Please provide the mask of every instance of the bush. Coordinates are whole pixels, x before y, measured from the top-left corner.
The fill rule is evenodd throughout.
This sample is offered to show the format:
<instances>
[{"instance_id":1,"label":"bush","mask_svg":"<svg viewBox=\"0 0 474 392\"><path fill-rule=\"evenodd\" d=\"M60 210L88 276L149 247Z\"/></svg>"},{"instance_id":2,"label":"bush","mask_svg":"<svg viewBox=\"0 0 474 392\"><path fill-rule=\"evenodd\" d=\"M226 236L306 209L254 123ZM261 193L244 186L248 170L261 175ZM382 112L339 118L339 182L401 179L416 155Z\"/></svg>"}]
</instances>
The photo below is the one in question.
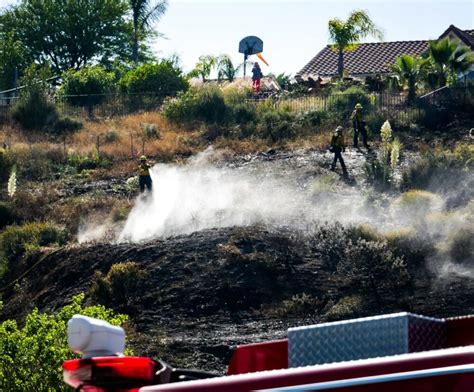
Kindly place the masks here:
<instances>
[{"instance_id":1,"label":"bush","mask_svg":"<svg viewBox=\"0 0 474 392\"><path fill-rule=\"evenodd\" d=\"M90 290L92 296L101 302L115 306L126 308L130 305L131 301L138 296L142 285L140 281L145 275L136 262L125 262L123 263L117 263L112 266L105 277L101 272L96 272L93 283Z\"/></svg>"},{"instance_id":2,"label":"bush","mask_svg":"<svg viewBox=\"0 0 474 392\"><path fill-rule=\"evenodd\" d=\"M49 101L47 97L44 93L36 91L23 93L18 103L13 106L11 114L13 119L19 123L25 130L38 130L42 129L48 125L54 126L58 118L58 114L55 105Z\"/></svg>"},{"instance_id":3,"label":"bush","mask_svg":"<svg viewBox=\"0 0 474 392\"><path fill-rule=\"evenodd\" d=\"M194 110L194 114L196 119L211 123L222 123L226 119L227 109L222 92L217 86L208 86L202 88L197 91Z\"/></svg>"},{"instance_id":4,"label":"bush","mask_svg":"<svg viewBox=\"0 0 474 392\"><path fill-rule=\"evenodd\" d=\"M409 271L419 271L420 267L424 266L427 259L435 251L433 243L426 236L422 237L412 228L403 227L396 230L391 231L385 234L385 239L392 248L396 256L403 257L406 261L407 267Z\"/></svg>"},{"instance_id":5,"label":"bush","mask_svg":"<svg viewBox=\"0 0 474 392\"><path fill-rule=\"evenodd\" d=\"M114 82L115 74L98 65L94 66L88 66L84 67L79 70L71 69L62 74L63 82L59 94L65 98L67 102L73 105L86 106L91 106L96 105L102 102L108 93L112 93ZM77 95L83 95L78 97Z\"/></svg>"},{"instance_id":6,"label":"bush","mask_svg":"<svg viewBox=\"0 0 474 392\"><path fill-rule=\"evenodd\" d=\"M114 143L118 141L120 137L117 131L113 129L111 129L107 131L104 136L104 143L107 144Z\"/></svg>"},{"instance_id":7,"label":"bush","mask_svg":"<svg viewBox=\"0 0 474 392\"><path fill-rule=\"evenodd\" d=\"M317 310L321 305L321 300L310 295L305 293L293 295L290 299L282 301L282 303L278 305L274 311L275 314L280 317L297 316L301 316L314 315Z\"/></svg>"},{"instance_id":8,"label":"bush","mask_svg":"<svg viewBox=\"0 0 474 392\"><path fill-rule=\"evenodd\" d=\"M351 295L346 297L342 298L327 311L325 315L328 320L332 321L351 318L360 317L365 307L364 304L365 302L362 296L358 295Z\"/></svg>"},{"instance_id":9,"label":"bush","mask_svg":"<svg viewBox=\"0 0 474 392\"><path fill-rule=\"evenodd\" d=\"M163 109L165 116L171 120L180 122L184 122L196 120L200 120L209 123L223 123L226 119L229 113L227 113L228 109L221 91L218 86L205 86L201 88L190 90L188 92L180 94L174 99L168 99L165 103Z\"/></svg>"},{"instance_id":10,"label":"bush","mask_svg":"<svg viewBox=\"0 0 474 392\"><path fill-rule=\"evenodd\" d=\"M49 246L53 245L58 246L65 244L69 236L68 231L49 222L43 222L41 223L29 223L22 225L8 226L0 235L0 271L0 276L10 269L15 261L20 260L23 256L35 251L44 246Z\"/></svg>"},{"instance_id":11,"label":"bush","mask_svg":"<svg viewBox=\"0 0 474 392\"><path fill-rule=\"evenodd\" d=\"M311 110L306 112L305 112L300 115L299 120L302 125L305 126L315 127L320 125L329 117L327 112L324 110Z\"/></svg>"},{"instance_id":12,"label":"bush","mask_svg":"<svg viewBox=\"0 0 474 392\"><path fill-rule=\"evenodd\" d=\"M461 264L465 264L470 266L474 266L474 238L472 230L464 229L459 229L453 233L448 237L448 253L453 261Z\"/></svg>"},{"instance_id":13,"label":"bush","mask_svg":"<svg viewBox=\"0 0 474 392\"><path fill-rule=\"evenodd\" d=\"M278 110L271 110L263 113L259 122L257 125L257 135L263 139L268 139L274 142L286 139L293 139L298 133L299 128L295 121L295 115L290 112Z\"/></svg>"},{"instance_id":14,"label":"bush","mask_svg":"<svg viewBox=\"0 0 474 392\"><path fill-rule=\"evenodd\" d=\"M54 124L53 129L55 134L57 135L61 135L70 133L78 130L82 128L83 124L81 121L67 116L60 116Z\"/></svg>"},{"instance_id":15,"label":"bush","mask_svg":"<svg viewBox=\"0 0 474 392\"><path fill-rule=\"evenodd\" d=\"M81 173L84 170L91 170L95 169L99 167L107 167L111 164L105 157L101 157L96 149L90 154L82 154L73 152L69 152L67 158L67 165L75 169L76 169L77 173Z\"/></svg>"},{"instance_id":16,"label":"bush","mask_svg":"<svg viewBox=\"0 0 474 392\"><path fill-rule=\"evenodd\" d=\"M162 136L161 135L156 125L157 124L147 123L142 123L141 126L143 130L144 137L149 140L152 139L158 139Z\"/></svg>"},{"instance_id":17,"label":"bush","mask_svg":"<svg viewBox=\"0 0 474 392\"><path fill-rule=\"evenodd\" d=\"M249 104L244 102L234 104L230 107L231 115L233 122L240 124L247 124L256 121L257 117L257 113L254 105Z\"/></svg>"},{"instance_id":18,"label":"bush","mask_svg":"<svg viewBox=\"0 0 474 392\"><path fill-rule=\"evenodd\" d=\"M113 313L112 311L101 306L83 306L84 294L73 297L71 304L64 307L54 314L41 313L36 309L26 317L24 325L21 329L14 320L8 320L0 323L0 390L13 392L34 391L69 391L70 387L64 383L61 366L63 361L80 357L68 349L67 338L67 322L75 313L104 320L119 327L127 320L127 316ZM128 349L126 354L132 354Z\"/></svg>"},{"instance_id":19,"label":"bush","mask_svg":"<svg viewBox=\"0 0 474 392\"><path fill-rule=\"evenodd\" d=\"M333 94L328 97L327 110L337 116L342 121L347 121L349 118L356 104L359 103L363 106L365 112L369 112L372 103L370 94L367 93L363 88L352 86L340 93Z\"/></svg>"},{"instance_id":20,"label":"bush","mask_svg":"<svg viewBox=\"0 0 474 392\"><path fill-rule=\"evenodd\" d=\"M59 165L61 158L56 155L57 151L50 151L37 145L33 145L30 149L24 146L7 150L6 155L7 160L11 165L16 164L17 168L17 177L20 181L27 180L34 180L38 181L48 179L52 176L55 163Z\"/></svg>"},{"instance_id":21,"label":"bush","mask_svg":"<svg viewBox=\"0 0 474 392\"><path fill-rule=\"evenodd\" d=\"M21 93L19 101L15 104L11 110L12 118L27 130L42 129L48 125L53 125L57 121L58 115L55 105L49 101L47 93L48 87L46 80L50 77L50 73L47 68L43 68L33 65L26 70L21 82L27 87Z\"/></svg>"},{"instance_id":22,"label":"bush","mask_svg":"<svg viewBox=\"0 0 474 392\"><path fill-rule=\"evenodd\" d=\"M15 215L14 210L12 206L6 202L0 201L0 229L2 229L13 222L15 218Z\"/></svg>"},{"instance_id":23,"label":"bush","mask_svg":"<svg viewBox=\"0 0 474 392\"><path fill-rule=\"evenodd\" d=\"M326 224L318 226L315 231L311 236L311 241L314 245L315 250L329 270L336 270L337 265L344 256L344 252L350 238L350 230L338 222L333 225Z\"/></svg>"},{"instance_id":24,"label":"bush","mask_svg":"<svg viewBox=\"0 0 474 392\"><path fill-rule=\"evenodd\" d=\"M439 211L442 206L442 201L440 197L430 192L418 190L412 190L402 194L391 203L391 212L392 216L397 222L401 222L405 224L418 223L423 222L427 215L432 212Z\"/></svg>"},{"instance_id":25,"label":"bush","mask_svg":"<svg viewBox=\"0 0 474 392\"><path fill-rule=\"evenodd\" d=\"M172 60L165 59L156 64L145 64L129 71L119 80L119 85L122 91L128 93L160 93L164 96L173 96L179 91L184 91L188 89L188 83L184 77L180 68L176 66Z\"/></svg>"},{"instance_id":26,"label":"bush","mask_svg":"<svg viewBox=\"0 0 474 392\"><path fill-rule=\"evenodd\" d=\"M366 241L362 238L354 242L350 241L345 248L343 257L336 267L339 274L348 280L348 286L353 287L357 287L364 291L369 291L375 298L380 305L386 295L391 295L395 297L394 293L400 288L406 286L410 281L410 275L407 270L405 261L403 257L396 256L387 242Z\"/></svg>"},{"instance_id":27,"label":"bush","mask_svg":"<svg viewBox=\"0 0 474 392\"><path fill-rule=\"evenodd\" d=\"M447 191L457 188L462 177L462 171L474 169L474 146L466 144L458 144L454 150L445 150L435 149L428 152L402 173L402 188L407 189L415 188L422 189L429 189Z\"/></svg>"}]
</instances>

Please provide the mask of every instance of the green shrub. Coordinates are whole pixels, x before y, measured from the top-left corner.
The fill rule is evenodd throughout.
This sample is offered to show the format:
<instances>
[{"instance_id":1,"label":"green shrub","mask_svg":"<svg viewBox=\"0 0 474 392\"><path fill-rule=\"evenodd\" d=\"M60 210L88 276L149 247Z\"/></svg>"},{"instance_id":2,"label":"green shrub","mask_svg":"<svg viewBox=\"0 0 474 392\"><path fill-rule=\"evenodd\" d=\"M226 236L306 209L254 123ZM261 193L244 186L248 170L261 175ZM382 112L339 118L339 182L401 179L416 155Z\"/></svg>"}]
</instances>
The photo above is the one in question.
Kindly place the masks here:
<instances>
[{"instance_id":1,"label":"green shrub","mask_svg":"<svg viewBox=\"0 0 474 392\"><path fill-rule=\"evenodd\" d=\"M418 190L410 190L410 191L403 193L393 201L390 207L392 216L396 221L404 223L418 223L423 222L428 214L440 210L442 206L442 201L440 197L430 192Z\"/></svg>"},{"instance_id":2,"label":"green shrub","mask_svg":"<svg viewBox=\"0 0 474 392\"><path fill-rule=\"evenodd\" d=\"M301 316L314 315L317 310L321 305L321 301L309 294L303 293L299 294L293 295L290 299L282 301L282 303L278 305L274 311L276 315L280 317L297 316Z\"/></svg>"},{"instance_id":3,"label":"green shrub","mask_svg":"<svg viewBox=\"0 0 474 392\"><path fill-rule=\"evenodd\" d=\"M156 124L150 123L142 123L141 126L143 130L143 134L146 140L147 139L158 139L162 136L161 135Z\"/></svg>"},{"instance_id":4,"label":"green shrub","mask_svg":"<svg viewBox=\"0 0 474 392\"><path fill-rule=\"evenodd\" d=\"M73 152L69 152L67 156L67 165L75 169L79 173L85 170L91 170L95 169L99 167L107 167L111 164L108 159L99 155L96 149L90 154L82 154Z\"/></svg>"},{"instance_id":5,"label":"green shrub","mask_svg":"<svg viewBox=\"0 0 474 392\"><path fill-rule=\"evenodd\" d=\"M23 147L9 149L6 153L8 160L12 165L15 164L17 168L17 177L19 181L28 180L34 180L38 181L51 178L54 170L53 163L53 154L40 146L34 145L29 148Z\"/></svg>"},{"instance_id":6,"label":"green shrub","mask_svg":"<svg viewBox=\"0 0 474 392\"><path fill-rule=\"evenodd\" d=\"M373 139L376 136L378 136L379 131L386 120L386 118L384 114L379 111L370 111L365 117L366 127L369 139Z\"/></svg>"},{"instance_id":7,"label":"green shrub","mask_svg":"<svg viewBox=\"0 0 474 392\"><path fill-rule=\"evenodd\" d=\"M469 264L470 266L474 266L474 237L472 229L470 230L463 228L457 230L448 237L448 253L453 261L463 264Z\"/></svg>"},{"instance_id":8,"label":"green shrub","mask_svg":"<svg viewBox=\"0 0 474 392\"><path fill-rule=\"evenodd\" d=\"M328 224L317 226L314 232L310 237L316 252L320 257L325 266L332 271L336 270L337 265L344 256L344 252L350 238L350 230L338 222L332 225Z\"/></svg>"},{"instance_id":9,"label":"green shrub","mask_svg":"<svg viewBox=\"0 0 474 392\"><path fill-rule=\"evenodd\" d=\"M222 123L226 119L227 109L222 92L217 86L209 86L202 88L197 91L194 112L197 119L210 123Z\"/></svg>"},{"instance_id":10,"label":"green shrub","mask_svg":"<svg viewBox=\"0 0 474 392\"><path fill-rule=\"evenodd\" d=\"M420 267L424 266L427 259L435 251L433 242L429 240L426 236L422 236L410 227L404 227L385 233L384 237L393 250L396 256L405 258L408 271L419 271Z\"/></svg>"},{"instance_id":11,"label":"green shrub","mask_svg":"<svg viewBox=\"0 0 474 392\"><path fill-rule=\"evenodd\" d=\"M179 94L176 98L166 100L163 109L165 116L173 121L184 122L196 120L200 120L209 123L223 123L227 118L229 114L222 92L217 86L212 85L190 90L185 93Z\"/></svg>"},{"instance_id":12,"label":"green shrub","mask_svg":"<svg viewBox=\"0 0 474 392\"><path fill-rule=\"evenodd\" d=\"M342 298L328 310L325 314L326 318L330 321L352 318L356 317L360 317L365 307L365 302L362 296L358 295L351 295L346 297Z\"/></svg>"},{"instance_id":13,"label":"green shrub","mask_svg":"<svg viewBox=\"0 0 474 392\"><path fill-rule=\"evenodd\" d=\"M83 124L81 121L67 116L60 116L56 121L53 126L54 134L59 135L67 134L78 130L82 128Z\"/></svg>"},{"instance_id":14,"label":"green shrub","mask_svg":"<svg viewBox=\"0 0 474 392\"><path fill-rule=\"evenodd\" d=\"M21 83L26 86L21 92L19 101L12 107L11 112L12 118L20 124L26 130L42 129L48 125L52 125L56 122L58 115L55 105L49 101L48 94L48 84L47 80L51 75L49 68L32 65L25 70Z\"/></svg>"},{"instance_id":15,"label":"green shrub","mask_svg":"<svg viewBox=\"0 0 474 392\"><path fill-rule=\"evenodd\" d=\"M113 129L109 129L104 135L104 142L105 144L109 144L114 143L118 141L120 137L117 131Z\"/></svg>"},{"instance_id":16,"label":"green shrub","mask_svg":"<svg viewBox=\"0 0 474 392\"><path fill-rule=\"evenodd\" d=\"M11 169L14 163L11 158L11 154L8 154L8 150L6 150L0 147L0 183L2 183L8 181L10 175Z\"/></svg>"},{"instance_id":17,"label":"green shrub","mask_svg":"<svg viewBox=\"0 0 474 392\"><path fill-rule=\"evenodd\" d=\"M317 110L313 110L307 111L303 113L299 116L299 120L300 122L303 126L307 126L314 127L319 126L329 117L327 111L318 109Z\"/></svg>"},{"instance_id":18,"label":"green shrub","mask_svg":"<svg viewBox=\"0 0 474 392\"><path fill-rule=\"evenodd\" d=\"M0 390L14 392L33 391L69 391L70 387L64 383L61 366L63 361L80 357L68 349L67 338L67 322L75 313L104 320L119 327L128 319L126 315L116 314L102 306L83 306L84 294L73 297L71 304L64 307L54 314L40 313L36 308L27 316L23 327L19 327L15 320L8 320L0 323ZM132 354L128 349L126 354Z\"/></svg>"},{"instance_id":19,"label":"green shrub","mask_svg":"<svg viewBox=\"0 0 474 392\"><path fill-rule=\"evenodd\" d=\"M363 239L359 239L354 242L350 241L346 246L344 250L344 254L337 266L337 270L339 274L349 281L346 283L351 287L357 287L364 291L369 291L374 297L379 304L383 302L385 296L393 294L393 291L405 286L410 282L410 275L407 269L405 261L403 257L397 256L387 242L369 241Z\"/></svg>"},{"instance_id":20,"label":"green shrub","mask_svg":"<svg viewBox=\"0 0 474 392\"><path fill-rule=\"evenodd\" d=\"M12 118L20 124L25 130L39 130L49 125L53 125L57 122L58 114L55 105L49 101L47 97L43 92L33 91L28 93L24 93L19 100L13 107L11 113Z\"/></svg>"},{"instance_id":21,"label":"green shrub","mask_svg":"<svg viewBox=\"0 0 474 392\"><path fill-rule=\"evenodd\" d=\"M327 102L327 110L337 116L341 120L348 120L356 104L359 103L363 106L365 113L369 112L371 107L372 101L370 94L366 92L363 88L352 86L340 93L336 93L329 96Z\"/></svg>"},{"instance_id":22,"label":"green shrub","mask_svg":"<svg viewBox=\"0 0 474 392\"><path fill-rule=\"evenodd\" d=\"M467 144L458 144L454 150L446 150L434 149L426 153L406 170L402 174L402 188L407 189L415 188L422 189L429 189L447 191L457 188L460 180L464 177L462 172L471 170L474 166L474 146Z\"/></svg>"},{"instance_id":23,"label":"green shrub","mask_svg":"<svg viewBox=\"0 0 474 392\"><path fill-rule=\"evenodd\" d=\"M92 296L98 300L111 306L128 307L131 301L139 295L141 285L140 281L145 275L138 264L134 262L126 262L122 263L117 263L112 265L109 271L105 276L100 272L96 272L93 283L90 290Z\"/></svg>"},{"instance_id":24,"label":"green shrub","mask_svg":"<svg viewBox=\"0 0 474 392\"><path fill-rule=\"evenodd\" d=\"M114 83L115 76L113 72L110 72L101 66L97 65L95 66L85 66L78 70L70 69L61 75L63 81L59 92L60 96L64 96L67 102L74 105L85 106L97 105L102 102L107 94L112 92Z\"/></svg>"},{"instance_id":25,"label":"green shrub","mask_svg":"<svg viewBox=\"0 0 474 392\"><path fill-rule=\"evenodd\" d=\"M257 135L263 139L268 139L274 142L286 139L291 139L295 137L300 129L296 123L294 114L284 110L270 110L263 113L257 125Z\"/></svg>"},{"instance_id":26,"label":"green shrub","mask_svg":"<svg viewBox=\"0 0 474 392\"><path fill-rule=\"evenodd\" d=\"M234 122L240 124L247 124L256 121L257 117L257 113L254 105L249 104L244 102L240 102L232 105L230 109L232 113L232 117Z\"/></svg>"},{"instance_id":27,"label":"green shrub","mask_svg":"<svg viewBox=\"0 0 474 392\"><path fill-rule=\"evenodd\" d=\"M7 226L0 236L0 268L4 273L12 267L14 262L20 259L24 256L39 249L40 247L53 245L57 246L64 245L68 239L69 235L66 230L49 222L44 222L40 223L28 223L21 225Z\"/></svg>"},{"instance_id":28,"label":"green shrub","mask_svg":"<svg viewBox=\"0 0 474 392\"><path fill-rule=\"evenodd\" d=\"M188 89L188 83L184 77L180 68L176 66L172 60L164 59L155 64L145 64L129 71L119 80L119 85L122 91L129 93L161 93L163 97L168 95L173 96L179 91L184 91Z\"/></svg>"},{"instance_id":29,"label":"green shrub","mask_svg":"<svg viewBox=\"0 0 474 392\"><path fill-rule=\"evenodd\" d=\"M14 210L12 206L6 202L0 201L0 229L1 229L10 224L14 221L15 217L15 215Z\"/></svg>"}]
</instances>

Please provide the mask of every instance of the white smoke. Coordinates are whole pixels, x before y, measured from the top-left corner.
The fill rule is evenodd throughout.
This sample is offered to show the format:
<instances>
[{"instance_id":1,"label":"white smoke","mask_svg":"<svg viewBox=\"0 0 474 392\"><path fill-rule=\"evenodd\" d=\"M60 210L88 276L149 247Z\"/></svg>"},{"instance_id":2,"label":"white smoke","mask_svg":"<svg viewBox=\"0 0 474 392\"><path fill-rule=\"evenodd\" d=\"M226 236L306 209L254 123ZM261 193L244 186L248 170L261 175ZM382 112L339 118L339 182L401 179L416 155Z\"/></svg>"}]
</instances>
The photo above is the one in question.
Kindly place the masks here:
<instances>
[{"instance_id":1,"label":"white smoke","mask_svg":"<svg viewBox=\"0 0 474 392\"><path fill-rule=\"evenodd\" d=\"M299 226L314 220L351 222L369 220L362 215L364 199L358 192L348 187L343 193L335 193L330 184L326 186L308 186L304 189L290 176L273 171L258 170L254 167L220 168L211 164L209 160L213 153L211 148L194 158L186 165L155 165L152 169L153 191L151 195L139 197L118 240L134 242L172 235L189 233L208 228L250 225L256 223L261 223L279 226Z\"/></svg>"}]
</instances>

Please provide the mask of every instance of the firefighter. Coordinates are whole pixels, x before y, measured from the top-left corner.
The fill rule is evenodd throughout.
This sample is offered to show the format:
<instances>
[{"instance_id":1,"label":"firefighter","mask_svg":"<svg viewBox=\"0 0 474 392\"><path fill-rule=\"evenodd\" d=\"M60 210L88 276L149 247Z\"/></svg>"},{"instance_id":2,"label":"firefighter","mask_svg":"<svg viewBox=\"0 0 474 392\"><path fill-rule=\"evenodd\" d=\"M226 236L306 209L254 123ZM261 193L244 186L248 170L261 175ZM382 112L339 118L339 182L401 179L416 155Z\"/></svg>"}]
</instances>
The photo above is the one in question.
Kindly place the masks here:
<instances>
[{"instance_id":1,"label":"firefighter","mask_svg":"<svg viewBox=\"0 0 474 392\"><path fill-rule=\"evenodd\" d=\"M351 115L352 122L354 131L354 136L353 141L354 147L358 147L358 138L359 132L361 133L363 144L369 150L369 146L367 142L367 132L365 126L365 122L363 118L363 107L359 102L355 106L354 110Z\"/></svg>"},{"instance_id":2,"label":"firefighter","mask_svg":"<svg viewBox=\"0 0 474 392\"><path fill-rule=\"evenodd\" d=\"M150 193L152 190L152 181L149 170L151 167L149 163L147 161L147 157L143 155L143 156L140 157L140 163L138 167L139 175L139 181L140 191L142 194L145 190L145 186L147 188Z\"/></svg>"},{"instance_id":3,"label":"firefighter","mask_svg":"<svg viewBox=\"0 0 474 392\"><path fill-rule=\"evenodd\" d=\"M336 167L337 159L340 163L342 168L344 178L349 176L341 153L344 151L345 153L345 148L343 132L343 128L340 126L338 126L332 136L331 140L330 151L334 153L334 158L331 166L331 170L334 171Z\"/></svg>"},{"instance_id":4,"label":"firefighter","mask_svg":"<svg viewBox=\"0 0 474 392\"><path fill-rule=\"evenodd\" d=\"M261 79L263 76L261 69L258 62L255 62L255 63L252 69L252 78L254 91L257 93L260 91L260 83Z\"/></svg>"}]
</instances>

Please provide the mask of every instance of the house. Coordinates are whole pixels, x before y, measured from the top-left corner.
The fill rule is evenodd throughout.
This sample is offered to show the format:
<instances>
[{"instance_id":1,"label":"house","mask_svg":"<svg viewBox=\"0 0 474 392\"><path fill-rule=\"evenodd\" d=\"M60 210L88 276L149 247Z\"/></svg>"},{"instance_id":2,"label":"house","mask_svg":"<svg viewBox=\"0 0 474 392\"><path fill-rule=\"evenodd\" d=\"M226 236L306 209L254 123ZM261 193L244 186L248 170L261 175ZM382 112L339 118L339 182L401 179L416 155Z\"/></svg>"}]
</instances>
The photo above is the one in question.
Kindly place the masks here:
<instances>
[{"instance_id":1,"label":"house","mask_svg":"<svg viewBox=\"0 0 474 392\"><path fill-rule=\"evenodd\" d=\"M360 79L369 77L376 78L391 73L391 66L400 55L407 54L413 56L421 56L428 48L429 40L417 40L413 41L403 41L387 42L365 43L360 44L355 50L344 53L344 70L347 76ZM331 45L328 45L318 53L295 75L295 79L300 82L308 82L312 83L320 78L327 79L338 76L338 53L332 49ZM474 30L462 30L452 25L438 38L443 38L447 36L453 39L458 39L474 51Z\"/></svg>"}]
</instances>

